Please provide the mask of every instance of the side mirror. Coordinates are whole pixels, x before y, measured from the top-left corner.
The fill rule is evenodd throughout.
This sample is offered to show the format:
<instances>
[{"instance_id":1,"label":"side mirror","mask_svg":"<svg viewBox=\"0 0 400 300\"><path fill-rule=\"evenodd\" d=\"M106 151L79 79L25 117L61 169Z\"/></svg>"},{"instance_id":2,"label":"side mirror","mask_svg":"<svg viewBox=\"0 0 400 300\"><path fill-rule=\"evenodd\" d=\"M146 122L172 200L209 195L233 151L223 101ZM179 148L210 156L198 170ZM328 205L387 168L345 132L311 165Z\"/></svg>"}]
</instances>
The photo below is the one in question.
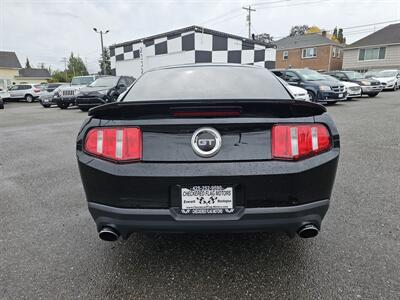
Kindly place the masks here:
<instances>
[{"instance_id":1,"label":"side mirror","mask_svg":"<svg viewBox=\"0 0 400 300\"><path fill-rule=\"evenodd\" d=\"M400 79L400 74L399 74L395 77L398 79Z\"/></svg>"},{"instance_id":2,"label":"side mirror","mask_svg":"<svg viewBox=\"0 0 400 300\"><path fill-rule=\"evenodd\" d=\"M126 89L126 85L124 84L118 84L117 89Z\"/></svg>"}]
</instances>

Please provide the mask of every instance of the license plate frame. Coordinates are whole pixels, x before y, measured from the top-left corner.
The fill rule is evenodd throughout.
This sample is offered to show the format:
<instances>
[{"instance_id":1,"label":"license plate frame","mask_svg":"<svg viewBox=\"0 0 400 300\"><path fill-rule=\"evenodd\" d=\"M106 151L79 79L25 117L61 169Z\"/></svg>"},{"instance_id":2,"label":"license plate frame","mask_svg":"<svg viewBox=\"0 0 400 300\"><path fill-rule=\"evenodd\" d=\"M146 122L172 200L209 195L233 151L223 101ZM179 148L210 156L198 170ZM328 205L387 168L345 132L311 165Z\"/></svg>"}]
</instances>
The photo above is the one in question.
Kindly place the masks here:
<instances>
[{"instance_id":1,"label":"license plate frame","mask_svg":"<svg viewBox=\"0 0 400 300\"><path fill-rule=\"evenodd\" d=\"M235 213L235 190L234 185L200 184L201 185L185 186L180 186L180 210L182 214L189 215L207 215L230 214Z\"/></svg>"}]
</instances>

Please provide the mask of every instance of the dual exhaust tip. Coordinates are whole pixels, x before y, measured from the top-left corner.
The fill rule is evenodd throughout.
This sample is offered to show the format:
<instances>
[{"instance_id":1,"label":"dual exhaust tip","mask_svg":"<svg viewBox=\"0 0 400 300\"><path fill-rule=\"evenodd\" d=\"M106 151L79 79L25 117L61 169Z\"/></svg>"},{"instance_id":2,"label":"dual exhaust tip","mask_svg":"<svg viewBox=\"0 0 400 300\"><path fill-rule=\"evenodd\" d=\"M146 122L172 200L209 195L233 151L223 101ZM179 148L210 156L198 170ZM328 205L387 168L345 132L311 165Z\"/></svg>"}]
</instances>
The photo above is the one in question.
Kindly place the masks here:
<instances>
[{"instance_id":1,"label":"dual exhaust tip","mask_svg":"<svg viewBox=\"0 0 400 300\"><path fill-rule=\"evenodd\" d=\"M297 231L298 236L302 238L312 238L318 235L319 231L319 230L315 225L311 224L307 224L303 226ZM120 235L119 234L116 230L111 227L103 227L99 232L99 238L105 241L116 241L118 240Z\"/></svg>"},{"instance_id":2,"label":"dual exhaust tip","mask_svg":"<svg viewBox=\"0 0 400 300\"><path fill-rule=\"evenodd\" d=\"M119 237L119 233L117 231L110 227L103 227L99 232L99 238L104 241L117 241Z\"/></svg>"},{"instance_id":3,"label":"dual exhaust tip","mask_svg":"<svg viewBox=\"0 0 400 300\"><path fill-rule=\"evenodd\" d=\"M312 238L318 235L319 231L319 230L315 225L311 224L307 224L303 226L297 231L298 236L302 238Z\"/></svg>"}]
</instances>

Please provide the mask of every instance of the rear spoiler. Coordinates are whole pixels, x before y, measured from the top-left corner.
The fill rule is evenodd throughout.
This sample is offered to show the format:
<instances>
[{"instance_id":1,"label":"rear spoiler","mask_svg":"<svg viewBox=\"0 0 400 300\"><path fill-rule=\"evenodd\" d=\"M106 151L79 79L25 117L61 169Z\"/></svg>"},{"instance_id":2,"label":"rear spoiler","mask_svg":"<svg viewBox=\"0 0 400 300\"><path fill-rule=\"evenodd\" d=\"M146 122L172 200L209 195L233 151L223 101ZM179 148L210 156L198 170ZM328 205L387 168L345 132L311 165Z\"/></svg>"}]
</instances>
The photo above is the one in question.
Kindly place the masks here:
<instances>
[{"instance_id":1,"label":"rear spoiler","mask_svg":"<svg viewBox=\"0 0 400 300\"><path fill-rule=\"evenodd\" d=\"M172 101L168 100L158 101L126 101L110 103L93 108L89 110L89 116L97 118L113 118L117 119L136 118L140 119L149 118L173 118L177 116L176 112L235 112L239 112L236 117L279 117L283 118L298 117L304 117L320 115L326 112L325 106L310 102L297 100L265 100L261 99L249 100L208 100L186 100Z\"/></svg>"}]
</instances>

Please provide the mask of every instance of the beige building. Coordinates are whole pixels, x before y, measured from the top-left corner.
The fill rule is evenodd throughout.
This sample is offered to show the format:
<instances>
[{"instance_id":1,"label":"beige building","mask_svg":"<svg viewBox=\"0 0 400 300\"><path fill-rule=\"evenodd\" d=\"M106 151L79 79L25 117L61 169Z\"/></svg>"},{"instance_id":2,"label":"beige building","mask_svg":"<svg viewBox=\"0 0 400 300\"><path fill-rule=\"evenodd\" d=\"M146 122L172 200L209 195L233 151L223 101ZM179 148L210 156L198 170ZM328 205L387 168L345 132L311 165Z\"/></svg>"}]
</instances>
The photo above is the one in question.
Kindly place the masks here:
<instances>
[{"instance_id":1,"label":"beige building","mask_svg":"<svg viewBox=\"0 0 400 300\"><path fill-rule=\"evenodd\" d=\"M9 51L0 51L0 89L5 89L10 86L16 84L24 83L33 84L37 84L45 82L52 77L48 70L44 69L28 68L22 68L17 56L15 52Z\"/></svg>"},{"instance_id":2,"label":"beige building","mask_svg":"<svg viewBox=\"0 0 400 300\"><path fill-rule=\"evenodd\" d=\"M348 70L356 70L361 72L365 72L371 70L394 69L400 69L400 23L389 25L351 44L343 50L344 55L343 60L343 69Z\"/></svg>"},{"instance_id":3,"label":"beige building","mask_svg":"<svg viewBox=\"0 0 400 300\"><path fill-rule=\"evenodd\" d=\"M7 51L0 51L0 89L4 89L11 85L14 81L15 77L19 75L19 70L22 69L22 68L17 56L16 56L15 52Z\"/></svg>"}]
</instances>

